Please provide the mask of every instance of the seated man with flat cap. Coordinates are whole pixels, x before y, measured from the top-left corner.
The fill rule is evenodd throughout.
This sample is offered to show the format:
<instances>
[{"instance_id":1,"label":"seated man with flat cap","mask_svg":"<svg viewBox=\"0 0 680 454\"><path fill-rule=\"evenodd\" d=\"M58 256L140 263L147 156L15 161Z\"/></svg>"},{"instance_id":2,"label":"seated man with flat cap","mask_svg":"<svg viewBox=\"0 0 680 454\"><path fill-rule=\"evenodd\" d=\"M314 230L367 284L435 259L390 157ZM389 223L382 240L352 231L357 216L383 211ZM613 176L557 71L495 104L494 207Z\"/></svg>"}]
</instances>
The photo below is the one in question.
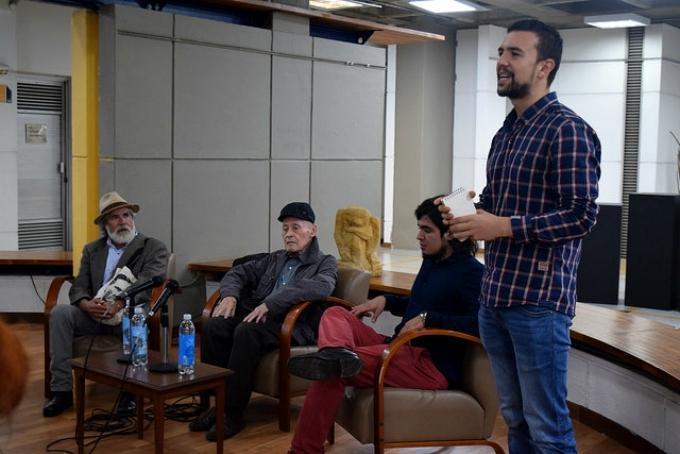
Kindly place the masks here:
<instances>
[{"instance_id":1,"label":"seated man with flat cap","mask_svg":"<svg viewBox=\"0 0 680 454\"><path fill-rule=\"evenodd\" d=\"M111 298L99 298L101 288L110 282L116 271L125 269L127 278L133 277L140 283L157 276L165 277L168 261L168 250L162 242L137 232L133 215L139 211L139 205L128 202L115 192L109 192L102 196L99 203L100 213L93 222L101 227L102 237L86 245L82 253L79 274L74 280L69 293L70 304L57 304L50 315L50 364L52 397L43 408L43 415L47 417L57 416L72 405L72 378L70 362L74 337L86 335L120 334L120 326L114 321L125 303L112 294ZM151 289L133 296L133 304L147 304L150 297ZM117 408L130 410L134 403L133 397L127 394Z\"/></svg>"},{"instance_id":2,"label":"seated man with flat cap","mask_svg":"<svg viewBox=\"0 0 680 454\"><path fill-rule=\"evenodd\" d=\"M233 370L233 374L227 382L225 413L224 437L231 438L245 427L243 415L249 401L258 364L265 354L278 348L282 322L289 308L301 301L322 299L331 294L336 284L337 271L336 260L333 256L324 254L319 248L314 212L307 202L291 202L283 208L278 219L282 224L282 236L284 249L266 254L261 254L255 259L236 265L225 275L220 284L220 300L211 317L202 327L201 350L201 361ZM321 315L322 307L314 306L297 321L292 340L298 345L314 345L316 341L316 328ZM208 431L206 438L211 441L216 441L215 410L211 407L189 424L190 431Z\"/></svg>"}]
</instances>

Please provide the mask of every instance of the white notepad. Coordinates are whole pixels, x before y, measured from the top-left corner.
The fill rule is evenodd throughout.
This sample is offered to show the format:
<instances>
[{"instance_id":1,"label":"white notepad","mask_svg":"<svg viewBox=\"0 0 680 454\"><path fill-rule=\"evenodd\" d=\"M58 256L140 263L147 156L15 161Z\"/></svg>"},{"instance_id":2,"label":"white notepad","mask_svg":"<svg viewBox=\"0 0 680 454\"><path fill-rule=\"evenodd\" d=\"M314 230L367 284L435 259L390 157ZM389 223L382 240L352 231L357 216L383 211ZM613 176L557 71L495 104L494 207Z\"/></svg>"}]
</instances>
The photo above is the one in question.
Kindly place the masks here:
<instances>
[{"instance_id":1,"label":"white notepad","mask_svg":"<svg viewBox=\"0 0 680 454\"><path fill-rule=\"evenodd\" d=\"M445 206L449 207L454 217L459 217L476 214L476 209L472 200L474 200L468 196L470 191L462 187L459 187L450 194L444 197L442 200Z\"/></svg>"}]
</instances>

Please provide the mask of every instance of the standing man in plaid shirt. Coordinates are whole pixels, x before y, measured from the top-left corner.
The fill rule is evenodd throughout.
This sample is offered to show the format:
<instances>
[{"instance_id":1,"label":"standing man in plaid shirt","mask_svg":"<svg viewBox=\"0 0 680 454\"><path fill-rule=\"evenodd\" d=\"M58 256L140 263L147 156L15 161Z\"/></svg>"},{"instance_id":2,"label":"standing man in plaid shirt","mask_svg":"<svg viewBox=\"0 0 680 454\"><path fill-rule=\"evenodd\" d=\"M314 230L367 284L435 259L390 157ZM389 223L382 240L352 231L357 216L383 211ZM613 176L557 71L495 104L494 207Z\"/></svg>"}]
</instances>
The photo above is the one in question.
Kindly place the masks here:
<instances>
[{"instance_id":1,"label":"standing man in plaid shirt","mask_svg":"<svg viewBox=\"0 0 680 454\"><path fill-rule=\"evenodd\" d=\"M479 321L481 338L490 358L501 402L502 413L509 428L508 439L510 453L576 453L576 447L567 403L567 364L570 345L569 328L575 312L576 292L576 277L582 238L589 233L596 221L600 154L600 143L593 129L575 113L558 102L556 93L548 91L561 62L562 39L554 28L535 20L522 20L512 25L498 51L497 74L497 91L500 96L509 97L514 107L493 139L487 165L487 184L481 195L477 215L455 218L442 208L452 236L485 241L485 268L480 299Z\"/></svg>"}]
</instances>

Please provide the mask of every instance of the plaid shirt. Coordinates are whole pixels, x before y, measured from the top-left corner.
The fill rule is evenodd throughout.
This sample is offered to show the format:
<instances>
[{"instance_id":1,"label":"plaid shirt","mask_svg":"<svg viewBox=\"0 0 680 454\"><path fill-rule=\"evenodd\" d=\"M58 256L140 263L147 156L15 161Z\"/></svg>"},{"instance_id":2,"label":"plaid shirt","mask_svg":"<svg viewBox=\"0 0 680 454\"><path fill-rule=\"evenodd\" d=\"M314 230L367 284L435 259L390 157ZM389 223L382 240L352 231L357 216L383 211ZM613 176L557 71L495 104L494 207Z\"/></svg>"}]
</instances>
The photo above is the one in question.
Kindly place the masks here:
<instances>
[{"instance_id":1,"label":"plaid shirt","mask_svg":"<svg viewBox=\"0 0 680 454\"><path fill-rule=\"evenodd\" d=\"M485 243L485 266L480 299L481 304L494 307L507 307L529 304L545 306L574 317L576 297L576 275L580 256L581 238L588 234L596 222L600 154L600 143L594 130L571 110L559 103L555 93L550 93L530 107L519 118L513 109L493 139L487 165L487 184L480 197L479 207L495 215L511 218L512 238L499 238Z\"/></svg>"}]
</instances>

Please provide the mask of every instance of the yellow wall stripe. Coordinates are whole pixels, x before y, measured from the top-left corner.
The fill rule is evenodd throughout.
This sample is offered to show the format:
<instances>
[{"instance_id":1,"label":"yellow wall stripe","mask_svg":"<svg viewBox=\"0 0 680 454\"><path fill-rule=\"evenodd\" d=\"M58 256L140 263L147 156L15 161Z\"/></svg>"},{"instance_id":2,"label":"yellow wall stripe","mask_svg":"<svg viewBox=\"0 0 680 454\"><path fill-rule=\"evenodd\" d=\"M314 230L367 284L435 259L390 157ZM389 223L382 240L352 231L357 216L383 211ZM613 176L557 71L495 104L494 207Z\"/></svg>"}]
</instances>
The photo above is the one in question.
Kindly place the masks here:
<instances>
[{"instance_id":1,"label":"yellow wall stripe","mask_svg":"<svg viewBox=\"0 0 680 454\"><path fill-rule=\"evenodd\" d=\"M72 187L72 234L73 268L74 276L79 272L80 259L83 246L99 236L99 228L92 222L98 213L99 185L99 176L98 71L98 17L96 13L84 10L78 10L73 13L72 22L72 97L71 101L72 111L72 173L71 177Z\"/></svg>"}]
</instances>

